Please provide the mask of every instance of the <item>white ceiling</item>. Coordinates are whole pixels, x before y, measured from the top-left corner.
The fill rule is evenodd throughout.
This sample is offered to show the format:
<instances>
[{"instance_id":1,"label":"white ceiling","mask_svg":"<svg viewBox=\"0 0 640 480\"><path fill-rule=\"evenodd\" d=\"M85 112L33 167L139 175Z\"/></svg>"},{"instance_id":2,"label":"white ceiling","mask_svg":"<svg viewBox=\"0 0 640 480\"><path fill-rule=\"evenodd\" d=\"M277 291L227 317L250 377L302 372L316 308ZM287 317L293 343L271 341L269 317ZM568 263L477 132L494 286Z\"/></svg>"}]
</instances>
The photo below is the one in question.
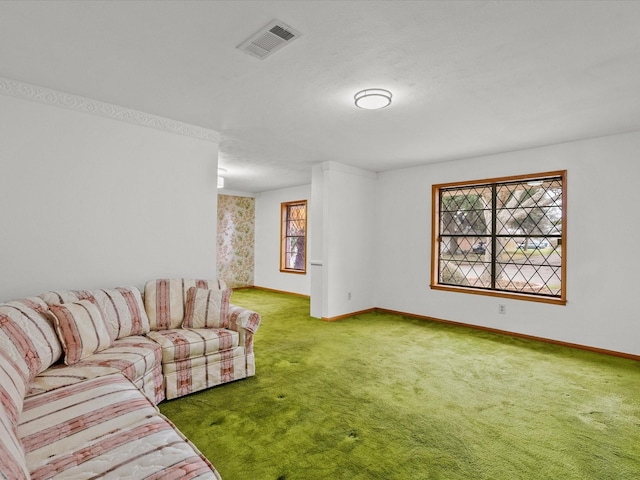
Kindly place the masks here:
<instances>
[{"instance_id":1,"label":"white ceiling","mask_svg":"<svg viewBox=\"0 0 640 480\"><path fill-rule=\"evenodd\" d=\"M312 164L330 160L378 171L520 149L640 129L640 1L593 1L433 1L58 1L26 2L0 1L0 76L155 114L221 132L219 165L227 169L228 189L255 192L309 183ZM262 61L236 50L237 45L275 18L303 33L299 39ZM380 111L357 110L352 101L356 91L374 87L390 89L394 96L392 106Z\"/></svg>"}]
</instances>

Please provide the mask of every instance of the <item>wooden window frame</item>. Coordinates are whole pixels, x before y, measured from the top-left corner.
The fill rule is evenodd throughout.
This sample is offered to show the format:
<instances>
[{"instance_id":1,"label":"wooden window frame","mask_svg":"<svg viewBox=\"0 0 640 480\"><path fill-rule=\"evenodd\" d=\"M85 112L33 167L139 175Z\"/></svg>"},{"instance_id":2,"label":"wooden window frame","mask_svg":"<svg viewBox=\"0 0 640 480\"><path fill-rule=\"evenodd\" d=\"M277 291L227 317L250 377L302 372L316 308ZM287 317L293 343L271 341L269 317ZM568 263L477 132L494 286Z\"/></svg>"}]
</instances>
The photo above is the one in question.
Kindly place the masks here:
<instances>
[{"instance_id":1,"label":"wooden window frame","mask_svg":"<svg viewBox=\"0 0 640 480\"><path fill-rule=\"evenodd\" d=\"M296 200L298 201L283 202L281 203L280 242L280 272L298 274L306 274L307 252L307 227L308 209L307 200ZM294 236L288 235L287 226L289 222L289 215L290 207L295 206L300 206L303 205L305 213L304 224L304 235L298 235L304 238L304 261L302 269L286 268L287 248L287 240Z\"/></svg>"},{"instance_id":2,"label":"wooden window frame","mask_svg":"<svg viewBox=\"0 0 640 480\"><path fill-rule=\"evenodd\" d=\"M432 218L431 289L507 298L562 305L567 304L566 295L567 278L566 274L567 258L567 243L566 239L567 231L567 170L554 171L532 174L439 184L432 185ZM560 285L560 291L558 295L551 296L535 293L531 293L507 291L498 288L478 287L473 287L440 283L441 245L442 238L440 233L441 223L440 205L441 197L440 192L447 189L480 186L511 184L526 181L542 180L560 177L562 184L562 198L561 207L562 211L561 226L561 232L558 236L558 246L561 246ZM493 228L490 234L491 238L499 236ZM492 221L495 228L496 209L492 214ZM490 252L491 257L495 263L495 255ZM492 280L492 285L496 284L495 276ZM517 265L513 261L511 265Z\"/></svg>"}]
</instances>

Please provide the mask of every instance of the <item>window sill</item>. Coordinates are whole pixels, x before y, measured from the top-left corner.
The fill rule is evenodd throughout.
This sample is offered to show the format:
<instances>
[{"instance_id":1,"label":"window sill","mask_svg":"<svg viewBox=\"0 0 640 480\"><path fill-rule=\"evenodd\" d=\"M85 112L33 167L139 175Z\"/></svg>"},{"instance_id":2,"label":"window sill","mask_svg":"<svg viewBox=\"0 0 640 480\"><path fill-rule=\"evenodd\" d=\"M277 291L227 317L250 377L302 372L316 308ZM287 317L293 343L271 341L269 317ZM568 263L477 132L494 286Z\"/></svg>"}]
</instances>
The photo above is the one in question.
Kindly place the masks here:
<instances>
[{"instance_id":1,"label":"window sill","mask_svg":"<svg viewBox=\"0 0 640 480\"><path fill-rule=\"evenodd\" d=\"M538 296L533 294L515 293L481 289L469 288L447 285L431 284L430 287L433 290L437 290L471 294L488 296L535 302L559 305L566 305L567 302L565 298Z\"/></svg>"},{"instance_id":2,"label":"window sill","mask_svg":"<svg viewBox=\"0 0 640 480\"><path fill-rule=\"evenodd\" d=\"M284 269L280 269L280 272L283 273L289 273L305 275L306 274L306 270L300 270Z\"/></svg>"}]
</instances>

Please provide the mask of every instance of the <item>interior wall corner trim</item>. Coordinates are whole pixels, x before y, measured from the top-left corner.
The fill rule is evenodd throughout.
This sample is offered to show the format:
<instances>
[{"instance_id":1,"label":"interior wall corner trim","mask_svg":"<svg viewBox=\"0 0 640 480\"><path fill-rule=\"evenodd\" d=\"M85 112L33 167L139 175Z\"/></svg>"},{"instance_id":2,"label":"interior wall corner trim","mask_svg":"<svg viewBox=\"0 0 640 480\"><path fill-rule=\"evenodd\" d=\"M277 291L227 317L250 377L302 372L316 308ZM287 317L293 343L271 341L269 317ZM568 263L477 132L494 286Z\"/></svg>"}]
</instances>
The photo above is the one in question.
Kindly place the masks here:
<instances>
[{"instance_id":1,"label":"interior wall corner trim","mask_svg":"<svg viewBox=\"0 0 640 480\"><path fill-rule=\"evenodd\" d=\"M84 97L54 90L6 78L0 76L0 94L95 115L129 123L165 131L216 143L220 143L220 136L219 132L159 116Z\"/></svg>"}]
</instances>

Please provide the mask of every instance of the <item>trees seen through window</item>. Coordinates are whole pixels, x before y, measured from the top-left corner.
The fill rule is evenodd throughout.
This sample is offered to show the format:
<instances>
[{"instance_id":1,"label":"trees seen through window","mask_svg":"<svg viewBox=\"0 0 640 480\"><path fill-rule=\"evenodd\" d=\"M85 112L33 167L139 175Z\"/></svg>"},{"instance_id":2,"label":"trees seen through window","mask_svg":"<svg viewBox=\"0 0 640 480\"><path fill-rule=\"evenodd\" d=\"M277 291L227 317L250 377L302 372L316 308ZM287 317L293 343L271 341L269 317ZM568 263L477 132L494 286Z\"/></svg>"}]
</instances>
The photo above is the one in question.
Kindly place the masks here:
<instances>
[{"instance_id":1,"label":"trees seen through window","mask_svg":"<svg viewBox=\"0 0 640 480\"><path fill-rule=\"evenodd\" d=\"M292 202L286 202L281 204L281 217L282 221L281 230L282 233L280 261L280 270L284 272L301 273L306 273L306 258L307 200Z\"/></svg>"},{"instance_id":2,"label":"trees seen through window","mask_svg":"<svg viewBox=\"0 0 640 480\"><path fill-rule=\"evenodd\" d=\"M433 223L434 231L432 273L432 287L437 288L531 299L553 303L565 303L565 262L564 258L566 210L565 205L566 171L439 185L433 185Z\"/></svg>"}]
</instances>

